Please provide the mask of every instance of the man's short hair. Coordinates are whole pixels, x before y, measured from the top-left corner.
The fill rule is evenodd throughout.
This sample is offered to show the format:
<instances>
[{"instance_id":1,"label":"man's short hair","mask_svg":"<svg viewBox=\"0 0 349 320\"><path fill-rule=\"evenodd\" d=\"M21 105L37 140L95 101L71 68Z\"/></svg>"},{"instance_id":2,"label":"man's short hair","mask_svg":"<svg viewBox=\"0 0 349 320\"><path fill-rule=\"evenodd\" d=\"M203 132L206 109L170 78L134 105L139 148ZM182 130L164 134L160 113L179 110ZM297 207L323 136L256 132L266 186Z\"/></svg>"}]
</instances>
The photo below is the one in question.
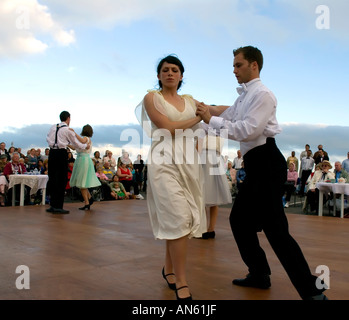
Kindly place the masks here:
<instances>
[{"instance_id":1,"label":"man's short hair","mask_svg":"<svg viewBox=\"0 0 349 320\"><path fill-rule=\"evenodd\" d=\"M261 52L258 48L251 46L244 46L246 47L241 47L233 51L234 55L234 57L239 54L242 53L245 59L250 63L256 61L259 69L259 71L260 73L263 67L263 56Z\"/></svg>"},{"instance_id":2,"label":"man's short hair","mask_svg":"<svg viewBox=\"0 0 349 320\"><path fill-rule=\"evenodd\" d=\"M60 115L60 120L63 122L67 120L70 116L70 113L67 111L62 111Z\"/></svg>"}]
</instances>

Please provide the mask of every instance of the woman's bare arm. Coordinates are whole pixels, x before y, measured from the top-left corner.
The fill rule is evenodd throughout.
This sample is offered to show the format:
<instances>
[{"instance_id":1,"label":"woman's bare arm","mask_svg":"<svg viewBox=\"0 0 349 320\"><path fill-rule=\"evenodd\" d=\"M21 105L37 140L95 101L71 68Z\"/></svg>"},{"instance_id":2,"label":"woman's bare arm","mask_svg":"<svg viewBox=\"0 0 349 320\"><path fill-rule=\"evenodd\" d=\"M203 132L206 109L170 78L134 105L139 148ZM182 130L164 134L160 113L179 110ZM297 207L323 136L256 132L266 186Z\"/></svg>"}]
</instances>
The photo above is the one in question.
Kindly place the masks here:
<instances>
[{"instance_id":1,"label":"woman's bare arm","mask_svg":"<svg viewBox=\"0 0 349 320\"><path fill-rule=\"evenodd\" d=\"M192 127L201 121L201 116L196 116L190 119L182 121L173 121L169 120L166 116L162 114L156 109L153 101L153 97L154 93L148 93L144 99L145 108L150 119L158 128L166 129L173 135L175 135L175 129L182 129L184 130Z\"/></svg>"}]
</instances>

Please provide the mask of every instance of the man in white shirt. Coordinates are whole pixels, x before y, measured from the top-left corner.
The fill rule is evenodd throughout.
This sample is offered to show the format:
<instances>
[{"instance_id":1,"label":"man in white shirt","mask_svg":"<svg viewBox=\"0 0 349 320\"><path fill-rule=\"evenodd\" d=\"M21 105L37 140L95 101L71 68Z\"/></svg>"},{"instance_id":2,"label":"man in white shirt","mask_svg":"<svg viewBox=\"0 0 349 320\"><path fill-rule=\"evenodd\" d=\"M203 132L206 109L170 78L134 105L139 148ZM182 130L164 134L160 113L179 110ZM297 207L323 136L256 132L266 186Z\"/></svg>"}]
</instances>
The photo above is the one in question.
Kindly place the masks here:
<instances>
[{"instance_id":1,"label":"man in white shirt","mask_svg":"<svg viewBox=\"0 0 349 320\"><path fill-rule=\"evenodd\" d=\"M303 177L302 176L302 169L303 171L302 164L302 159L308 155L308 150L310 150L310 145L308 144L305 145L305 150L303 150L300 154L300 158L299 156L300 161L299 178ZM310 156L313 157L312 152Z\"/></svg>"},{"instance_id":2,"label":"man in white shirt","mask_svg":"<svg viewBox=\"0 0 349 320\"><path fill-rule=\"evenodd\" d=\"M300 196L304 196L305 189L306 183L314 167L314 163L315 163L314 159L312 156L312 151L309 149L307 152L307 156L303 157L301 160L301 166L302 170L301 175L301 183Z\"/></svg>"},{"instance_id":3,"label":"man in white shirt","mask_svg":"<svg viewBox=\"0 0 349 320\"><path fill-rule=\"evenodd\" d=\"M90 145L80 143L77 139L74 131L69 130L70 118L70 113L64 110L60 115L61 123L53 125L48 132L46 140L50 148L48 160L49 191L50 199L50 208L45 211L56 214L68 214L69 211L63 209L65 189L68 178L68 162L67 147L70 145L75 148L84 149L88 149Z\"/></svg>"},{"instance_id":4,"label":"man in white shirt","mask_svg":"<svg viewBox=\"0 0 349 320\"><path fill-rule=\"evenodd\" d=\"M230 216L230 224L242 258L249 270L248 276L243 279L234 279L232 284L248 287L256 287L266 289L270 287L270 268L264 252L260 246L257 233L263 230L275 252L302 299L308 300L323 300L328 298L322 294L323 289L318 289L316 285L317 277L312 275L308 265L299 246L289 233L287 220L282 203L283 187L287 177L287 168L285 159L279 150L274 138L281 130L276 118L276 110L277 102L275 96L267 87L263 85L259 77L263 64L263 56L259 49L250 46L234 50L234 73L241 87L237 88L240 95L233 106L209 106L202 103L198 106L197 113L212 129L216 129L218 134L224 131L230 139L240 141L240 148L244 161L246 177L236 198ZM260 160L268 158L261 168Z\"/></svg>"},{"instance_id":5,"label":"man in white shirt","mask_svg":"<svg viewBox=\"0 0 349 320\"><path fill-rule=\"evenodd\" d=\"M233 164L233 168L237 170L241 169L242 165L241 165L243 161L243 156L242 158L241 152L239 149L237 152L237 157L234 158Z\"/></svg>"}]
</instances>

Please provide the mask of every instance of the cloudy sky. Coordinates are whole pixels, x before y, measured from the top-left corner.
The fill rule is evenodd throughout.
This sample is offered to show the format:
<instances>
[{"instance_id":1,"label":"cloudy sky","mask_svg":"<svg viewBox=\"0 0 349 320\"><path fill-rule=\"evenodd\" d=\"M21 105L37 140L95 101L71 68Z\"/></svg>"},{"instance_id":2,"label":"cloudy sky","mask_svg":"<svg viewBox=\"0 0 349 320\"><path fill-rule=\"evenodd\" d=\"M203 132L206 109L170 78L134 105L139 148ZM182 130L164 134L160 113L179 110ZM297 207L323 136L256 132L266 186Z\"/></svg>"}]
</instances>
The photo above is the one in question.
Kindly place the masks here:
<instances>
[{"instance_id":1,"label":"cloudy sky","mask_svg":"<svg viewBox=\"0 0 349 320\"><path fill-rule=\"evenodd\" d=\"M73 0L0 0L0 95L1 113L0 140L26 149L32 147L46 147L45 139L49 126L59 121L59 112L67 109L71 114L71 127L79 131L83 125L88 123L94 127L94 148L104 152L107 147L117 154L123 146L132 150L132 158L136 157L136 139L125 138L131 131L142 139L133 110L149 90L157 87L156 66L160 59L169 54L176 53L185 65L183 93L190 93L198 100L211 104L232 104L236 98L236 80L233 74L233 50L240 46L251 45L259 47L264 54L265 62L261 75L262 80L275 94L278 100L278 119L284 130L277 138L278 144L287 157L294 149L298 155L308 142L315 151L318 144L323 144L332 161L345 159L349 148L348 138L349 132L347 112L348 90L349 23L348 18L349 4L347 0L172 0ZM232 142L226 152L233 157L239 144Z\"/></svg>"}]
</instances>

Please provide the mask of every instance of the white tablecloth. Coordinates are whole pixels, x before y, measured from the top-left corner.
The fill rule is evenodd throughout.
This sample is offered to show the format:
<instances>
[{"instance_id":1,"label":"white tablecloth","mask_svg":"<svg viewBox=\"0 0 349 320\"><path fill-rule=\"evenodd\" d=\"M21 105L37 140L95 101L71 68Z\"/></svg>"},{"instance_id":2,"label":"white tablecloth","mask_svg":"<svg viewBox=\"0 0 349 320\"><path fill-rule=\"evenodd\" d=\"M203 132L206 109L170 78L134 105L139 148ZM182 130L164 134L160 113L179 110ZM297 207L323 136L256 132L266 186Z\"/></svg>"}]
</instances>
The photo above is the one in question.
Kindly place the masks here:
<instances>
[{"instance_id":1,"label":"white tablecloth","mask_svg":"<svg viewBox=\"0 0 349 320\"><path fill-rule=\"evenodd\" d=\"M9 189L13 187L14 185L19 184L23 184L28 186L31 188L30 193L32 195L36 193L39 189L46 189L47 182L48 180L48 176L46 175L34 175L22 174L18 174L16 175L10 175L9 178Z\"/></svg>"},{"instance_id":2,"label":"white tablecloth","mask_svg":"<svg viewBox=\"0 0 349 320\"><path fill-rule=\"evenodd\" d=\"M321 217L323 210L323 193L328 193L332 192L335 194L341 194L341 216L343 219L344 213L344 194L349 195L349 183L332 183L320 182L316 184L316 188L318 188L320 192L319 193L319 214Z\"/></svg>"},{"instance_id":3,"label":"white tablecloth","mask_svg":"<svg viewBox=\"0 0 349 320\"><path fill-rule=\"evenodd\" d=\"M316 184L316 188L325 193L326 192L332 192L336 194L345 194L349 195L349 183L332 183L320 182Z\"/></svg>"},{"instance_id":4,"label":"white tablecloth","mask_svg":"<svg viewBox=\"0 0 349 320\"><path fill-rule=\"evenodd\" d=\"M22 174L18 174L16 175L10 175L9 178L9 189L13 187L13 186L17 184L21 184L20 199L20 206L24 206L24 185L26 185L30 187L30 195L32 195L36 193L39 189L43 189L42 196L42 205L45 205L46 187L48 180L48 176L46 175L36 175ZM14 207L15 203L15 194L14 192L15 188L13 188L13 195L12 204Z\"/></svg>"}]
</instances>

